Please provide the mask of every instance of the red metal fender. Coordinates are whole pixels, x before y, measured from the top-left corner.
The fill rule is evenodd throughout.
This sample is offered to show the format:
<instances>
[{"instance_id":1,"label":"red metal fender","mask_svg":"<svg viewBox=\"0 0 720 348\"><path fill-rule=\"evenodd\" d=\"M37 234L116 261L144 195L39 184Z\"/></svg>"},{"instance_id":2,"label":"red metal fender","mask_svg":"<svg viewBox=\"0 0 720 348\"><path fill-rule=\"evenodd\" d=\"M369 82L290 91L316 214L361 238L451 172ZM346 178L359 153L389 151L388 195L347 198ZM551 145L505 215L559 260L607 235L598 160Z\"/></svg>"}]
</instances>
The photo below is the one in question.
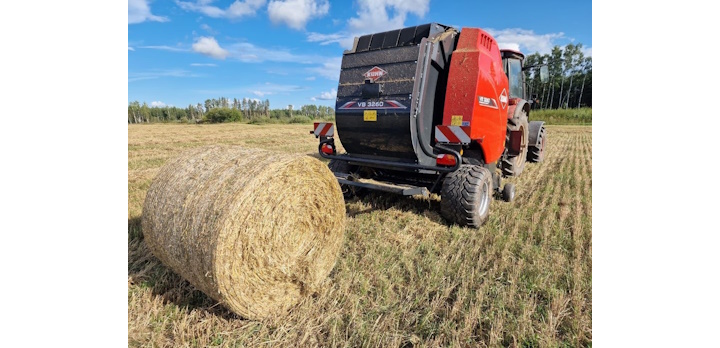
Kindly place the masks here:
<instances>
[{"instance_id":1,"label":"red metal fender","mask_svg":"<svg viewBox=\"0 0 720 348\"><path fill-rule=\"evenodd\" d=\"M459 36L456 50L453 52L448 77L442 125L447 126L461 126L470 128L470 138L476 142L482 141L481 146L485 160L489 163L497 161L504 151L507 126L508 94L508 81L503 69L500 51L496 41L485 31L475 28L463 28Z\"/></svg>"}]
</instances>

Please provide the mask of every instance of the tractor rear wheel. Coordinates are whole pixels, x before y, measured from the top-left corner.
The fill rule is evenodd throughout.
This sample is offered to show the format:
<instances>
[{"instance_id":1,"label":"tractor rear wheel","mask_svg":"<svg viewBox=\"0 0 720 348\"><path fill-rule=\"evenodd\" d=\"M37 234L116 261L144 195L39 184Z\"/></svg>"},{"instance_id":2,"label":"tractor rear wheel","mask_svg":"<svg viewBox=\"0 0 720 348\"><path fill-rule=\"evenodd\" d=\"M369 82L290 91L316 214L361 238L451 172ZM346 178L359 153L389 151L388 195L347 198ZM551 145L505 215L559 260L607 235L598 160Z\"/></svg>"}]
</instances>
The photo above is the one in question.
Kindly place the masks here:
<instances>
[{"instance_id":1,"label":"tractor rear wheel","mask_svg":"<svg viewBox=\"0 0 720 348\"><path fill-rule=\"evenodd\" d=\"M537 146L530 146L528 150L527 157L527 162L538 163L543 161L546 143L546 131L544 126L540 127L540 132L538 136L540 138L538 142L540 144Z\"/></svg>"},{"instance_id":2,"label":"tractor rear wheel","mask_svg":"<svg viewBox=\"0 0 720 348\"><path fill-rule=\"evenodd\" d=\"M492 174L488 169L478 165L462 165L459 169L447 175L443 182L441 190L441 213L444 218L450 222L463 226L477 228L484 224L489 216L490 204L492 200L493 191Z\"/></svg>"},{"instance_id":3,"label":"tractor rear wheel","mask_svg":"<svg viewBox=\"0 0 720 348\"><path fill-rule=\"evenodd\" d=\"M506 135L506 151L500 162L501 171L504 177L519 176L524 168L528 151L529 126L527 114L523 111L520 115L508 121ZM510 137L512 131L517 131L521 131L521 137L520 152L517 154L511 154L509 150L511 146L511 141Z\"/></svg>"}]
</instances>

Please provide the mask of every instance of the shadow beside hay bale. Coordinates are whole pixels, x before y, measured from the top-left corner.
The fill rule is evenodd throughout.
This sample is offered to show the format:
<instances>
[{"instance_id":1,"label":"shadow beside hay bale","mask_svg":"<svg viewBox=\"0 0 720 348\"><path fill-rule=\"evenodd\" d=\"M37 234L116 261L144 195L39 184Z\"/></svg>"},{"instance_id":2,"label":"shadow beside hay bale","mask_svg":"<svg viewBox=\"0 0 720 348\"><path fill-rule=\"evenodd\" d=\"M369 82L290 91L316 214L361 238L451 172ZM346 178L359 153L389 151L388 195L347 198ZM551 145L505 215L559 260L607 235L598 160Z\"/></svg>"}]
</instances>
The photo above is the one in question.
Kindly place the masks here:
<instances>
[{"instance_id":1,"label":"shadow beside hay bale","mask_svg":"<svg viewBox=\"0 0 720 348\"><path fill-rule=\"evenodd\" d=\"M315 158L319 160L325 161L329 161L328 160L320 156L318 152L314 152L312 153L308 153L307 156Z\"/></svg>"},{"instance_id":2,"label":"shadow beside hay bale","mask_svg":"<svg viewBox=\"0 0 720 348\"><path fill-rule=\"evenodd\" d=\"M346 208L349 217L354 217L377 210L397 209L403 212L407 212L427 217L431 220L440 224L447 224L440 214L440 199L435 195L431 195L430 199L420 197L406 196L378 191L373 191L364 195L360 198L353 198L346 201ZM360 202L364 205L370 205L364 209L358 207L354 207L352 203Z\"/></svg>"},{"instance_id":3,"label":"shadow beside hay bale","mask_svg":"<svg viewBox=\"0 0 720 348\"><path fill-rule=\"evenodd\" d=\"M162 264L149 250L143 239L140 218L128 219L128 280L129 284L151 289L153 295L162 298L164 304L173 304L188 311L197 310L203 310L213 315L219 316L225 319L236 319L240 317L194 287L190 283Z\"/></svg>"}]
</instances>

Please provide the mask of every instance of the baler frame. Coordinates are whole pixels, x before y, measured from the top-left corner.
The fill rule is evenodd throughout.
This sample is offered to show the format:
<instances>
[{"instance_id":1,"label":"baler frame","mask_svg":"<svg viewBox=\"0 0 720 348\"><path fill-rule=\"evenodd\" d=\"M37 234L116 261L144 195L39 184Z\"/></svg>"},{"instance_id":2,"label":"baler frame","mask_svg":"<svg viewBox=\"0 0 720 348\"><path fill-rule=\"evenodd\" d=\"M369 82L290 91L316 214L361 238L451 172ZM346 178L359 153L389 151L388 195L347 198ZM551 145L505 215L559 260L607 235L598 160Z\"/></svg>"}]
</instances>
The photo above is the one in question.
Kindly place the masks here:
<instances>
[{"instance_id":1,"label":"baler frame","mask_svg":"<svg viewBox=\"0 0 720 348\"><path fill-rule=\"evenodd\" d=\"M433 147L434 151L437 155L444 154L455 156L456 162L454 166L432 166L358 157L347 154L337 155L333 136L323 136L318 146L318 152L321 157L326 159L344 161L354 165L394 170L417 171L415 170L436 171L438 176L433 185L429 190L424 186L404 185L399 185L395 183L386 183L378 184L360 181L363 179L356 178L346 173L341 173L333 172L339 183L347 185L410 196L419 194L425 196L430 194L436 192L445 175L459 169L462 163L462 156L460 152L442 144L437 144ZM332 150L332 154L328 154L322 151L325 145L329 145Z\"/></svg>"}]
</instances>

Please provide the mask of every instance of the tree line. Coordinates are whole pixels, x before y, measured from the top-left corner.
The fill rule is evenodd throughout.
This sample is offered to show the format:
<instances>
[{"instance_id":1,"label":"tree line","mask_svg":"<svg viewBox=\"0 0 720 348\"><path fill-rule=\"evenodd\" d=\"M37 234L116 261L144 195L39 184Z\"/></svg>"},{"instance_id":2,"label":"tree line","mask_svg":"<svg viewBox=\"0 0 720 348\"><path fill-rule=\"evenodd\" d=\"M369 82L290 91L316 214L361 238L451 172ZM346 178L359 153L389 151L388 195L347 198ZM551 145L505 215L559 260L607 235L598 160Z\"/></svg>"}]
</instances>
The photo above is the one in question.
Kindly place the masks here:
<instances>
[{"instance_id":1,"label":"tree line","mask_svg":"<svg viewBox=\"0 0 720 348\"><path fill-rule=\"evenodd\" d=\"M304 105L295 111L292 105L284 109L271 109L269 99L262 100L246 98L239 99L235 98L231 100L225 97L208 99L203 103L191 104L184 108L173 106L150 106L145 102L133 101L128 104L128 123L180 122L198 123L202 122L257 121L265 119L278 119L304 117L309 120L318 119L328 119L334 117L334 108L320 105Z\"/></svg>"},{"instance_id":2,"label":"tree line","mask_svg":"<svg viewBox=\"0 0 720 348\"><path fill-rule=\"evenodd\" d=\"M552 49L551 53L542 55L537 52L526 56L524 66L529 67L536 65L547 65L549 74L548 83L542 83L539 74L539 69L530 69L526 79L529 97L535 100L533 108L546 109L562 109L586 107L592 107L592 58L583 56L582 44L569 44L563 48L556 46Z\"/></svg>"}]
</instances>

